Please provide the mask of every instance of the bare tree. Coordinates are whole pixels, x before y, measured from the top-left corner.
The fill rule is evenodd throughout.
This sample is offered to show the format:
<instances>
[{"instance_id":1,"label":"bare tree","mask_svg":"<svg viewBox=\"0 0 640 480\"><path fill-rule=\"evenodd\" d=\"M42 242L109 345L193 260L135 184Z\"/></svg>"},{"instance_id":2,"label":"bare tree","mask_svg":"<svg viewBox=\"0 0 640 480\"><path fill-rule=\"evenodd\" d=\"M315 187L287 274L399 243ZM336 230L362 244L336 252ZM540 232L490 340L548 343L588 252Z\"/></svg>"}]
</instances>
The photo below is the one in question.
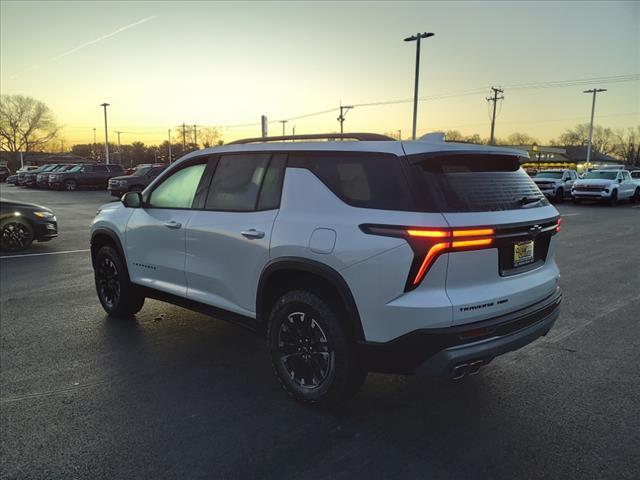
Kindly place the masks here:
<instances>
[{"instance_id":1,"label":"bare tree","mask_svg":"<svg viewBox=\"0 0 640 480\"><path fill-rule=\"evenodd\" d=\"M533 145L534 143L539 144L539 141L535 138L525 133L515 132L508 136L505 140L500 140L497 142L498 144L520 146L529 145Z\"/></svg>"},{"instance_id":2,"label":"bare tree","mask_svg":"<svg viewBox=\"0 0 640 480\"><path fill-rule=\"evenodd\" d=\"M198 132L198 141L202 144L204 148L208 148L212 146L219 145L221 144L221 136L217 128L213 127L202 127Z\"/></svg>"},{"instance_id":3,"label":"bare tree","mask_svg":"<svg viewBox=\"0 0 640 480\"><path fill-rule=\"evenodd\" d=\"M568 129L556 139L552 141L552 145L561 146L587 146L589 134L589 123L578 125L572 129ZM603 154L609 154L614 152L616 139L613 131L609 128L605 128L601 126L595 125L593 131L592 145L594 150Z\"/></svg>"},{"instance_id":4,"label":"bare tree","mask_svg":"<svg viewBox=\"0 0 640 480\"><path fill-rule=\"evenodd\" d=\"M616 141L614 149L614 153L628 164L633 165L640 165L640 125L634 127L630 127L626 130L620 129L615 132Z\"/></svg>"},{"instance_id":5,"label":"bare tree","mask_svg":"<svg viewBox=\"0 0 640 480\"><path fill-rule=\"evenodd\" d=\"M41 150L51 144L59 130L52 112L46 104L33 98L20 95L1 95L0 100L0 134L2 149L15 154L17 160L17 152L28 152Z\"/></svg>"}]
</instances>

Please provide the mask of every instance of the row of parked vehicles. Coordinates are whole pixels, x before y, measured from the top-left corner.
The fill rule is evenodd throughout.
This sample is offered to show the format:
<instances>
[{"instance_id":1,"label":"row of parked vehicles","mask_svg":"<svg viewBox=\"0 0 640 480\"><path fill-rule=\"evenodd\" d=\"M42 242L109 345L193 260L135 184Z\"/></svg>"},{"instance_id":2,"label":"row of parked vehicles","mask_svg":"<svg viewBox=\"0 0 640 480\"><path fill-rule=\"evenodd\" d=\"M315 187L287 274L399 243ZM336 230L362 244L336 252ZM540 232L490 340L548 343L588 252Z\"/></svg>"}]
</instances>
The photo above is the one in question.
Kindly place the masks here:
<instances>
[{"instance_id":1,"label":"row of parked vehicles","mask_svg":"<svg viewBox=\"0 0 640 480\"><path fill-rule=\"evenodd\" d=\"M617 168L604 168L587 172L579 177L577 171L568 169L545 170L537 173L533 179L537 186L546 197L558 202L571 199L574 203L579 203L584 200L595 200L607 202L612 205L621 200L628 200L632 202L640 201L640 170L629 171Z\"/></svg>"},{"instance_id":2,"label":"row of parked vehicles","mask_svg":"<svg viewBox=\"0 0 640 480\"><path fill-rule=\"evenodd\" d=\"M142 164L126 171L118 164L108 164L84 163L82 164L50 164L39 166L25 166L18 170L15 175L11 175L6 166L2 172L7 183L30 188L51 189L72 191L82 188L106 188L115 196L120 197L128 191L141 191L164 170L166 164Z\"/></svg>"}]
</instances>

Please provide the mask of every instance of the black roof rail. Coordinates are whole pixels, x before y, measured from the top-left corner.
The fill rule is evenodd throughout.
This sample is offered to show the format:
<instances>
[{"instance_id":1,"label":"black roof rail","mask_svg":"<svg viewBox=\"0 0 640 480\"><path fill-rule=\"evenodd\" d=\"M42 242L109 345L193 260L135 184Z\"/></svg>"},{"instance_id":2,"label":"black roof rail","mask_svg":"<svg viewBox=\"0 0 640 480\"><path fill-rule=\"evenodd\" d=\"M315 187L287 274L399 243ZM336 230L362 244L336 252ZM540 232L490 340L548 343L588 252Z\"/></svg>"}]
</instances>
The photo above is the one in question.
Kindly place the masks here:
<instances>
[{"instance_id":1,"label":"black roof rail","mask_svg":"<svg viewBox=\"0 0 640 480\"><path fill-rule=\"evenodd\" d=\"M312 134L290 135L283 136L261 137L242 139L231 142L225 145L271 142L294 140L341 140L345 139L363 141L396 141L396 139L385 135L372 133L346 133L342 134L338 133L328 133L324 134Z\"/></svg>"}]
</instances>

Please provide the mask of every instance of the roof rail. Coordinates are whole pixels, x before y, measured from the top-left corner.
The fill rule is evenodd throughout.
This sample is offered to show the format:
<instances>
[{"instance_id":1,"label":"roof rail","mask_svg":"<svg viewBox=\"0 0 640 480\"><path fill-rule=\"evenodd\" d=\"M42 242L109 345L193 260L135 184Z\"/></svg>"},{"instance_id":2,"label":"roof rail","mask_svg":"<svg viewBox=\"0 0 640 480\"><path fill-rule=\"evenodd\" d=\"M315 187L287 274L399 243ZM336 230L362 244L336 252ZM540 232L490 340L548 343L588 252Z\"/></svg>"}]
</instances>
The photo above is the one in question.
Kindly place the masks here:
<instances>
[{"instance_id":1,"label":"roof rail","mask_svg":"<svg viewBox=\"0 0 640 480\"><path fill-rule=\"evenodd\" d=\"M370 133L346 133L342 134L338 133L328 133L324 134L309 134L293 135L266 137L261 137L242 139L231 142L225 145L272 142L291 140L341 140L346 139L362 141L394 141L397 140L385 135Z\"/></svg>"}]
</instances>

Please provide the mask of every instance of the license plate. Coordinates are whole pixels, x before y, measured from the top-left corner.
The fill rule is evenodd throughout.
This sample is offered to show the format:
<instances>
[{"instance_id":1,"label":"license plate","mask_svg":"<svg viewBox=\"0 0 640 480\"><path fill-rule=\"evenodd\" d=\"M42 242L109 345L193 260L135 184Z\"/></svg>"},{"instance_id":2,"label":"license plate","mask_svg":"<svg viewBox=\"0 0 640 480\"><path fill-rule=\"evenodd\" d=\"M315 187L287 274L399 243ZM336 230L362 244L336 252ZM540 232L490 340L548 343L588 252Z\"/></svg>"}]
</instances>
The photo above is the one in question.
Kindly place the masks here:
<instances>
[{"instance_id":1,"label":"license plate","mask_svg":"<svg viewBox=\"0 0 640 480\"><path fill-rule=\"evenodd\" d=\"M535 241L531 240L526 241L514 243L514 267L517 267L531 263L534 261L534 242Z\"/></svg>"}]
</instances>

